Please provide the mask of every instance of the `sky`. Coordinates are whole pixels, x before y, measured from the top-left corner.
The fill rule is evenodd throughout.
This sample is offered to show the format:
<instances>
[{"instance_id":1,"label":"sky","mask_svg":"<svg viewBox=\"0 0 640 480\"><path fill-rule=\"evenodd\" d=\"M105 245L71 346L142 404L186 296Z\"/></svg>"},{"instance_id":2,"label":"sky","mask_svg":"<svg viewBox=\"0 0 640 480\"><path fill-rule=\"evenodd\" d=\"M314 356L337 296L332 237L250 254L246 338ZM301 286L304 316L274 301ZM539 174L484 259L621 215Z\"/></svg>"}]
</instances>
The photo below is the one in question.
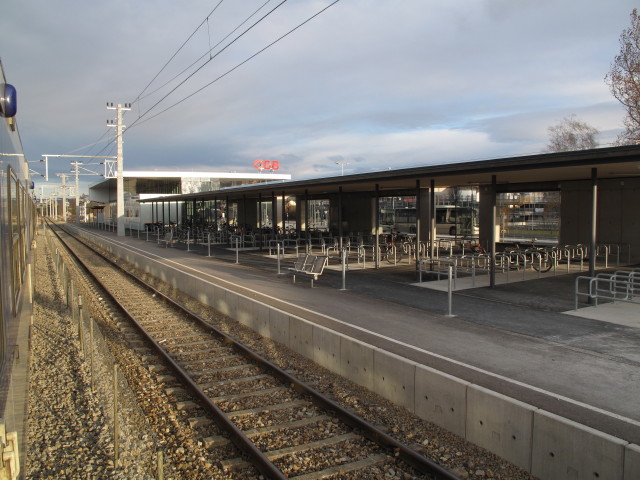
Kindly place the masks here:
<instances>
[{"instance_id":1,"label":"sky","mask_svg":"<svg viewBox=\"0 0 640 480\"><path fill-rule=\"evenodd\" d=\"M114 129L106 124L116 116L105 104L133 104L124 115L124 170L215 171L253 173L255 159L278 160L281 172L295 179L334 176L407 167L509 157L546 151L550 127L571 115L599 130L599 146L610 146L623 127L624 111L603 80L620 49L619 36L630 24L630 14L637 2L630 0L352 0L225 1L125 0L93 1L67 0L25 0L2 3L0 18L0 56L8 80L18 91L18 122L24 150L34 174L37 195L41 186L52 189L61 183L57 173L72 173L71 158L50 158L49 181L44 183L42 154L115 155ZM80 190L102 179L90 172L104 172L98 159L77 159L85 162Z\"/></svg>"}]
</instances>

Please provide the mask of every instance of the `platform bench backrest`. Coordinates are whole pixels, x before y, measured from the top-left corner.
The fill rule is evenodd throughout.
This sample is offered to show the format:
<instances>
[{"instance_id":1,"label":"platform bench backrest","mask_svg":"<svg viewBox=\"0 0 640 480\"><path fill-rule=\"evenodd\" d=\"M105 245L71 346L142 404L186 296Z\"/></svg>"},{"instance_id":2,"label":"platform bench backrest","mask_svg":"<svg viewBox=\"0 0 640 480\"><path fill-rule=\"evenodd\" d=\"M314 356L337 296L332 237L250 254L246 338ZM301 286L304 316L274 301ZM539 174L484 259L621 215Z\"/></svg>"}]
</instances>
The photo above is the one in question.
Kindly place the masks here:
<instances>
[{"instance_id":1,"label":"platform bench backrest","mask_svg":"<svg viewBox=\"0 0 640 480\"><path fill-rule=\"evenodd\" d=\"M297 271L303 271L303 270L306 264L307 265L309 258L310 254L303 254L305 255L300 255L294 263L293 269Z\"/></svg>"},{"instance_id":2,"label":"platform bench backrest","mask_svg":"<svg viewBox=\"0 0 640 480\"><path fill-rule=\"evenodd\" d=\"M306 261L301 270L301 271L309 273L311 273L312 270L317 260L318 256L314 255L308 255L306 259Z\"/></svg>"},{"instance_id":3,"label":"platform bench backrest","mask_svg":"<svg viewBox=\"0 0 640 480\"><path fill-rule=\"evenodd\" d=\"M314 260L310 270L309 273L316 275L319 275L323 273L323 270L326 265L328 261L328 257L326 256L317 256Z\"/></svg>"},{"instance_id":4,"label":"platform bench backrest","mask_svg":"<svg viewBox=\"0 0 640 480\"><path fill-rule=\"evenodd\" d=\"M173 232L174 231L170 230L165 233L163 237L158 239L158 244L163 245L168 248L172 242L173 236Z\"/></svg>"}]
</instances>

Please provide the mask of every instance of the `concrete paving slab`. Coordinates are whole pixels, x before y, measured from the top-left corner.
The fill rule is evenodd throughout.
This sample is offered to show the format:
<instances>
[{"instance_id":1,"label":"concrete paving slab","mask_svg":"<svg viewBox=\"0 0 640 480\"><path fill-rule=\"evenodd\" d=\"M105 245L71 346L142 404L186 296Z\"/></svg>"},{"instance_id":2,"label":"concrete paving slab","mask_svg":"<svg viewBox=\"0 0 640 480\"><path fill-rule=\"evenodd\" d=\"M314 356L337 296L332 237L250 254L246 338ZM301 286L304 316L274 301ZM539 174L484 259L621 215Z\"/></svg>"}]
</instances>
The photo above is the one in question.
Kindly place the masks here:
<instances>
[{"instance_id":1,"label":"concrete paving slab","mask_svg":"<svg viewBox=\"0 0 640 480\"><path fill-rule=\"evenodd\" d=\"M606 322L636 328L640 328L640 299L638 299L638 303L618 302L607 303L596 306L579 308L578 310L572 310L564 312L564 314Z\"/></svg>"}]
</instances>

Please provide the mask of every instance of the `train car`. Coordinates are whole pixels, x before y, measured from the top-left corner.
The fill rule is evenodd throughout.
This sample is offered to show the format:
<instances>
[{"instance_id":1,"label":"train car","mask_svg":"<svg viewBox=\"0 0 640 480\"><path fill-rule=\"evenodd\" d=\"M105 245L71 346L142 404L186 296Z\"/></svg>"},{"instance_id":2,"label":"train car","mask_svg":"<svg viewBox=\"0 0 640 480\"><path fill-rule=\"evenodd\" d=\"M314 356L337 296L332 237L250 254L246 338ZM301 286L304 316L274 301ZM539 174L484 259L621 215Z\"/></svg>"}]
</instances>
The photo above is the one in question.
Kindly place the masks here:
<instances>
[{"instance_id":1,"label":"train car","mask_svg":"<svg viewBox=\"0 0 640 480\"><path fill-rule=\"evenodd\" d=\"M20 450L25 451L26 431L26 419L29 355L29 332L30 318L33 312L33 289L31 259L31 246L35 236L36 218L36 209L30 194L31 181L27 161L24 155L17 120L17 100L16 89L8 82L0 59L0 236L0 291L0 438L0 453L4 461L0 463L0 478L21 478Z\"/></svg>"}]
</instances>

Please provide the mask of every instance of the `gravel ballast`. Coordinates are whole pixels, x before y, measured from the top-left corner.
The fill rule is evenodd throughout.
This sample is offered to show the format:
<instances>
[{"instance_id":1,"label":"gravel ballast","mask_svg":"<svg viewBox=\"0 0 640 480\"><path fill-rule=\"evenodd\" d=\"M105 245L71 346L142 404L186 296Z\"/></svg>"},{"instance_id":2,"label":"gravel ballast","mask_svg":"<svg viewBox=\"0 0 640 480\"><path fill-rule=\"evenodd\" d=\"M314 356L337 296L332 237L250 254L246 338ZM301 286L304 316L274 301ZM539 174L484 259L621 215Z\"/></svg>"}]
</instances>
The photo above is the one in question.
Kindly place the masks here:
<instances>
[{"instance_id":1,"label":"gravel ballast","mask_svg":"<svg viewBox=\"0 0 640 480\"><path fill-rule=\"evenodd\" d=\"M28 427L26 479L57 479L122 478L114 468L111 433L102 407L91 393L87 368L79 352L79 345L69 311L66 307L62 286L56 274L53 262L43 240L38 247L43 250L36 256L36 279L33 322L31 330L31 354L28 407Z\"/></svg>"},{"instance_id":2,"label":"gravel ballast","mask_svg":"<svg viewBox=\"0 0 640 480\"><path fill-rule=\"evenodd\" d=\"M42 250L36 259L36 285L30 375L28 452L26 466L26 478L40 479L133 478L114 466L110 427L105 410L91 393L86 365L82 358L70 314L64 302L64 292L48 252ZM220 328L323 393L398 439L436 461L462 479L500 479L529 480L534 477L494 455L418 417L375 394L317 365L296 353L193 300L154 281L156 285ZM382 472L381 478L405 479L405 475ZM183 471L184 475L164 478L195 478ZM218 478L213 467L208 478ZM147 277L143 272L137 272L139 277Z\"/></svg>"}]
</instances>

